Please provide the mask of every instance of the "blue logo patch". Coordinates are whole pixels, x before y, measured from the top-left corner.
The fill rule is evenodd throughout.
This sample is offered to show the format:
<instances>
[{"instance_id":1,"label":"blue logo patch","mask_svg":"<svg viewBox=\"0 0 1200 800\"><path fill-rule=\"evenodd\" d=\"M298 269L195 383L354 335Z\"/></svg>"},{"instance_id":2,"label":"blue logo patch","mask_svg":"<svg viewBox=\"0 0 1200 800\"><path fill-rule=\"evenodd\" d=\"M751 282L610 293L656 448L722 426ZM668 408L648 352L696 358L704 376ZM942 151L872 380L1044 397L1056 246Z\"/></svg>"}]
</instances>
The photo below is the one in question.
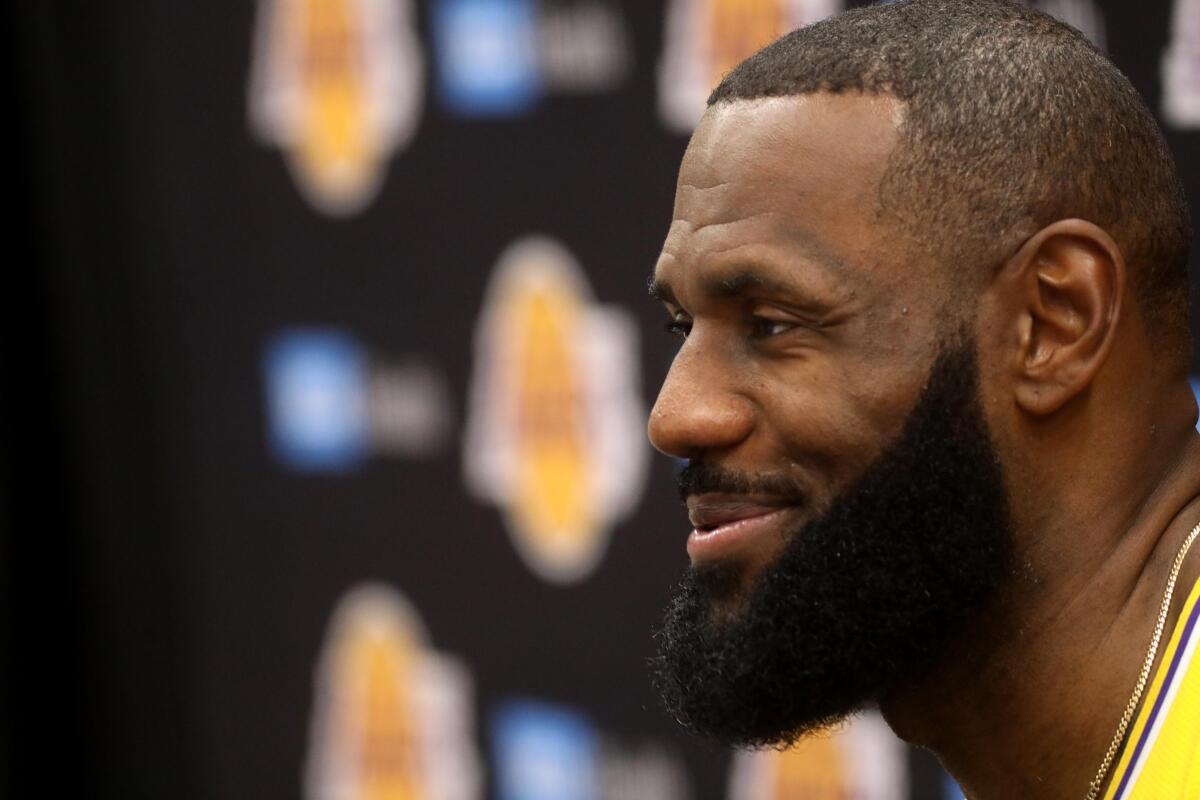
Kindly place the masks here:
<instances>
[{"instance_id":1,"label":"blue logo patch","mask_svg":"<svg viewBox=\"0 0 1200 800\"><path fill-rule=\"evenodd\" d=\"M451 111L464 116L506 116L519 114L529 109L538 99L541 87L536 9L532 0L441 0L432 7L433 36L438 68L438 91L442 102Z\"/></svg>"},{"instance_id":2,"label":"blue logo patch","mask_svg":"<svg viewBox=\"0 0 1200 800\"><path fill-rule=\"evenodd\" d=\"M264 357L267 397L269 443L276 458L292 468L304 471L349 471L360 464L368 448L368 385L367 360L358 342L343 332L320 329L297 329L280 333L267 346Z\"/></svg>"},{"instance_id":3,"label":"blue logo patch","mask_svg":"<svg viewBox=\"0 0 1200 800\"><path fill-rule=\"evenodd\" d=\"M1191 377L1191 386L1197 398L1197 402L1200 403L1200 376ZM1200 431L1200 419L1197 422L1197 430Z\"/></svg>"},{"instance_id":4,"label":"blue logo patch","mask_svg":"<svg viewBox=\"0 0 1200 800\"><path fill-rule=\"evenodd\" d=\"M580 713L561 707L530 701L515 701L504 705L492 716L491 729L496 770L495 783L497 800L596 800L599 796L598 737L589 720Z\"/></svg>"}]
</instances>

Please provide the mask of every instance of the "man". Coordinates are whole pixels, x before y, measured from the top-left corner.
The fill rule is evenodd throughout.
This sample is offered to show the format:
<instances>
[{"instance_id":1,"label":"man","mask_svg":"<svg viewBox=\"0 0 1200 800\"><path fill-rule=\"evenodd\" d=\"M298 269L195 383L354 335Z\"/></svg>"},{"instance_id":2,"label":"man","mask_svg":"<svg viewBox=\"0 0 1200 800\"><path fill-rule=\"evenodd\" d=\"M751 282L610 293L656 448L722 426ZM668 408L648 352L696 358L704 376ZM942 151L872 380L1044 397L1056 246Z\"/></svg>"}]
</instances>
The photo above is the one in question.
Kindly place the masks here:
<instances>
[{"instance_id":1,"label":"man","mask_svg":"<svg viewBox=\"0 0 1200 800\"><path fill-rule=\"evenodd\" d=\"M648 422L655 447L687 462L679 481L693 527L686 545L691 562L660 631L657 683L672 713L688 727L727 744L783 745L874 703L900 737L934 751L971 798L1200 797L1200 655L1189 668L1200 571L1200 455L1196 402L1188 386L1187 255L1191 231L1174 165L1152 117L1125 78L1077 32L1037 12L999 1L915 0L857 10L787 35L735 68L717 88L682 160L672 223L650 287L683 340Z\"/></svg>"}]
</instances>

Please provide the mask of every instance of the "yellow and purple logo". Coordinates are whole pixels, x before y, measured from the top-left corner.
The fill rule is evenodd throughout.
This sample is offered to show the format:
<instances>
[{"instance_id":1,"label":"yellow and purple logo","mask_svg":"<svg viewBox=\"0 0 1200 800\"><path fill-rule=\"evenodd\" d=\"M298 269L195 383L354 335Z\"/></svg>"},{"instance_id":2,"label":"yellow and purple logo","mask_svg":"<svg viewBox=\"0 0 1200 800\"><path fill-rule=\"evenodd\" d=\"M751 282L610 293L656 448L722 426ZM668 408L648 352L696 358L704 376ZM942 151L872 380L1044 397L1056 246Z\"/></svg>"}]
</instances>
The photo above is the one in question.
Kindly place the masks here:
<instances>
[{"instance_id":1,"label":"yellow and purple logo","mask_svg":"<svg viewBox=\"0 0 1200 800\"><path fill-rule=\"evenodd\" d=\"M704 112L708 95L726 73L744 59L783 34L836 13L842 9L842 0L671 0L665 27L665 48L658 70L659 112L665 126L677 132L689 134Z\"/></svg>"},{"instance_id":2,"label":"yellow and purple logo","mask_svg":"<svg viewBox=\"0 0 1200 800\"><path fill-rule=\"evenodd\" d=\"M478 800L482 788L480 761L474 745L470 681L463 666L429 649L417 615L399 593L381 584L366 584L349 592L334 613L318 667L315 703L305 781L306 800Z\"/></svg>"},{"instance_id":3,"label":"yellow and purple logo","mask_svg":"<svg viewBox=\"0 0 1200 800\"><path fill-rule=\"evenodd\" d=\"M545 237L525 237L503 253L489 285L475 340L475 358L464 447L464 466L467 485L476 496L500 506L518 552L535 572L551 582L564 583L581 580L595 567L604 551L611 526L633 509L644 484L648 456L643 441L645 418L639 390L636 326L626 312L596 305L582 268L562 245Z\"/></svg>"},{"instance_id":4,"label":"yellow and purple logo","mask_svg":"<svg viewBox=\"0 0 1200 800\"><path fill-rule=\"evenodd\" d=\"M811 800L900 800L908 796L908 774L905 746L890 730L877 712L868 712L836 729L807 737L788 750L745 751L735 754L730 774L729 800L788 800L793 797Z\"/></svg>"},{"instance_id":5,"label":"yellow and purple logo","mask_svg":"<svg viewBox=\"0 0 1200 800\"><path fill-rule=\"evenodd\" d=\"M412 0L260 0L249 94L251 128L263 142L282 148L301 192L317 209L334 216L346 216L362 210L374 197L380 187L390 156L413 136L421 109L423 85L421 52L413 22Z\"/></svg>"}]
</instances>

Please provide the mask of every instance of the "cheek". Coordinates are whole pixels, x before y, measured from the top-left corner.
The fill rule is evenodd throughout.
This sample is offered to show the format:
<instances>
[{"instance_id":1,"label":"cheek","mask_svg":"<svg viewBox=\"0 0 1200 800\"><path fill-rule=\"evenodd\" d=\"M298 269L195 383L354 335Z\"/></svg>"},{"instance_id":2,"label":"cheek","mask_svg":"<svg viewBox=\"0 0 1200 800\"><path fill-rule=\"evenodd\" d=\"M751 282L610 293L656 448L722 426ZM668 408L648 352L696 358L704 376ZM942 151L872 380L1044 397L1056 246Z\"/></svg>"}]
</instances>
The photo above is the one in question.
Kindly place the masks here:
<instances>
[{"instance_id":1,"label":"cheek","mask_svg":"<svg viewBox=\"0 0 1200 800\"><path fill-rule=\"evenodd\" d=\"M917 369L901 369L899 364L842 364L819 370L812 364L803 380L776 381L771 390L765 391L762 412L764 433L772 437L783 454L814 482L813 488L825 503L853 483L886 446L898 437L924 383L924 375Z\"/></svg>"}]
</instances>

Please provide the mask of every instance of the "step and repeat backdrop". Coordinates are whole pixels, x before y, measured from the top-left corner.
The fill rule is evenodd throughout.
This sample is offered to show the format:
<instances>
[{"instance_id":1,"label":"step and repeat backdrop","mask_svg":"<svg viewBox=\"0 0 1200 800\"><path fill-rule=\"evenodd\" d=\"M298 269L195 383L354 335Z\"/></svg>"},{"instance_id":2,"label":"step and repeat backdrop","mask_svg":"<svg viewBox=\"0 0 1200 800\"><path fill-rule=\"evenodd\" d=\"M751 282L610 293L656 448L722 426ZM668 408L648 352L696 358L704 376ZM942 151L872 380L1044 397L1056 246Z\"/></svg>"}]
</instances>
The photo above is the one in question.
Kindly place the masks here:
<instances>
[{"instance_id":1,"label":"step and repeat backdrop","mask_svg":"<svg viewBox=\"0 0 1200 800\"><path fill-rule=\"evenodd\" d=\"M100 795L329 800L815 800L956 797L930 756L904 747L873 712L787 753L729 754L687 739L658 707L645 667L668 588L685 566L686 520L673 491L672 464L646 444L645 417L675 348L645 287L670 218L675 170L708 91L725 70L778 34L844 9L841 0L217 0L28 10L20 17L33 185L48 282L73 502L79 717L89 772ZM1035 5L1078 26L1121 65L1160 116L1194 202L1200 197L1200 1L1038 0Z\"/></svg>"}]
</instances>

